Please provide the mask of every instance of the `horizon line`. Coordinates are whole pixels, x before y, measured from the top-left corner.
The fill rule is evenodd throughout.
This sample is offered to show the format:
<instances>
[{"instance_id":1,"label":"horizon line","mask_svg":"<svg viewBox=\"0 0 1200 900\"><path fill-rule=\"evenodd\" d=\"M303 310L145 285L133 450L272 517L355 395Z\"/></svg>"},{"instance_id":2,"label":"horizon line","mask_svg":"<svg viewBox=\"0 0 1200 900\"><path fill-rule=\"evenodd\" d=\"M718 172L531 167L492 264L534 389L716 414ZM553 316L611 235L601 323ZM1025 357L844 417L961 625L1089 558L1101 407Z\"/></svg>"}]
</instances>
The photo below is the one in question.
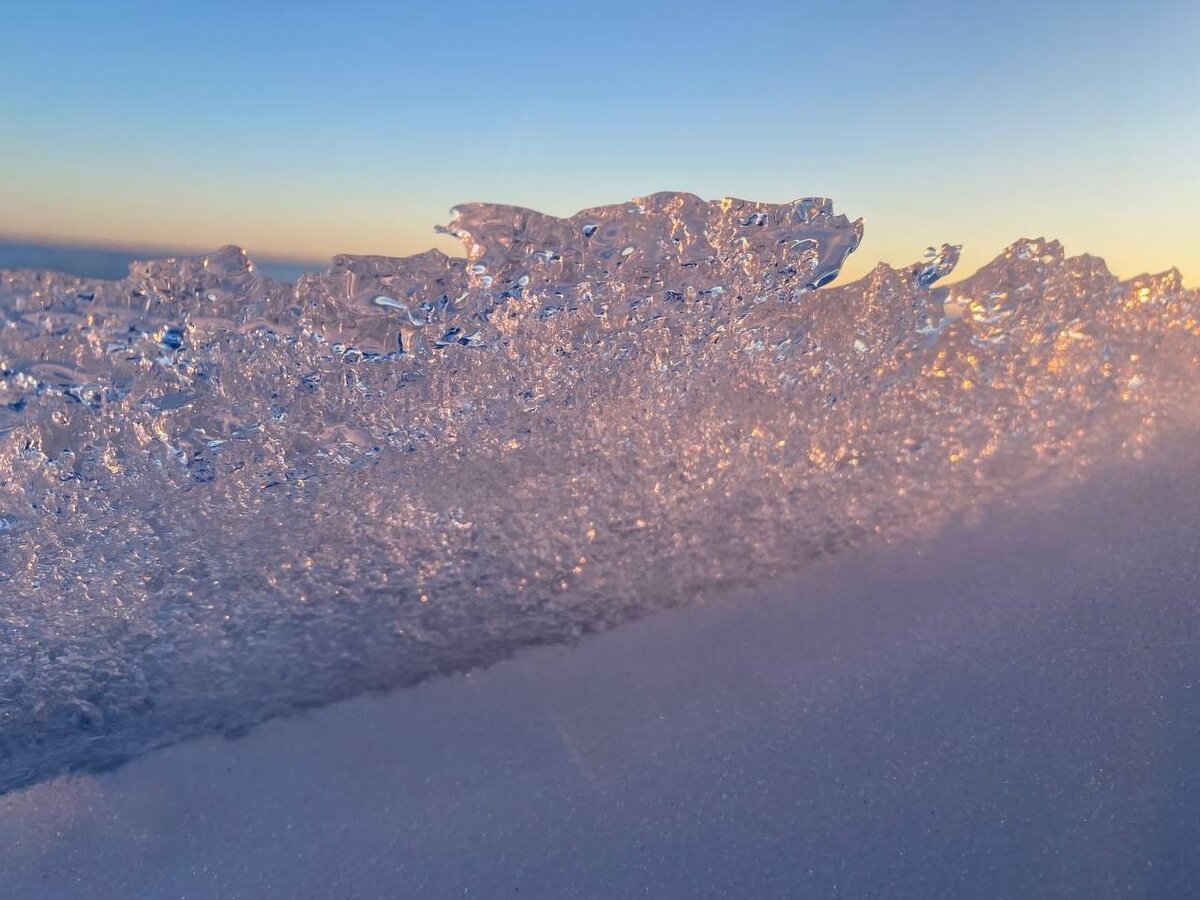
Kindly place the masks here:
<instances>
[{"instance_id":1,"label":"horizon line","mask_svg":"<svg viewBox=\"0 0 1200 900\"><path fill-rule=\"evenodd\" d=\"M377 256L400 259L439 249L433 245L414 253L401 254L387 253L355 253L336 251L325 257L265 253L260 256L241 244L227 242L205 249L184 246L110 242L95 238L75 238L68 236L52 236L40 233L13 233L0 228L0 244L66 250L96 251L130 255L136 261L206 256L228 246L238 247L257 264L277 264L297 266L318 265L317 272L327 268L337 256ZM1182 286L1186 287L1187 277L1177 264L1160 270L1145 269L1124 277L1110 268L1106 258L1089 252L1069 254L1060 239L1040 237L1018 237L1000 247L998 251L970 272L957 268L940 280L945 287L972 276L1014 244L1021 241L1057 242L1064 249L1064 258L1087 256L1098 259L1118 281L1129 281L1144 277L1152 278L1174 272L1180 275ZM922 262L918 260L897 266L878 258L859 275L840 283L847 284L867 276L881 265L898 270ZM860 254L862 245L847 255L842 268L852 259L860 263L870 258Z\"/></svg>"}]
</instances>

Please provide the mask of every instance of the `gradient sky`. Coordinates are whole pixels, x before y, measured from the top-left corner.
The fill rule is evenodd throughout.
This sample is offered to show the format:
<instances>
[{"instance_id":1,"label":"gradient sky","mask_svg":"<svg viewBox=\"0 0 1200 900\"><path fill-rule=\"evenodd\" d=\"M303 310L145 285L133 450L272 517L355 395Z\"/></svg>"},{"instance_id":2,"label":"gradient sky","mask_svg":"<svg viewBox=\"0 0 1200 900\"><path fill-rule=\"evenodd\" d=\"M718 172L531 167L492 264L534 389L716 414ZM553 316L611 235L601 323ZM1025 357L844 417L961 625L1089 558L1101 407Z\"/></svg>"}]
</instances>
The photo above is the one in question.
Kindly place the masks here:
<instances>
[{"instance_id":1,"label":"gradient sky","mask_svg":"<svg viewBox=\"0 0 1200 900\"><path fill-rule=\"evenodd\" d=\"M372 4L344 0L338 3L20 3L6 9L0 74L0 233L16 237L202 249L238 242L257 255L327 258L337 251L400 254L450 244L430 232L454 203L487 199L562 213L664 189L780 201L808 195L832 196L840 212L867 218L866 238L847 274L860 274L876 262L911 263L928 243L964 242L963 270L970 271L1018 237L1058 237L1071 252L1095 252L1122 276L1179 265L1192 284L1200 278L1200 6L1199 2L748 2L485 2Z\"/></svg>"}]
</instances>

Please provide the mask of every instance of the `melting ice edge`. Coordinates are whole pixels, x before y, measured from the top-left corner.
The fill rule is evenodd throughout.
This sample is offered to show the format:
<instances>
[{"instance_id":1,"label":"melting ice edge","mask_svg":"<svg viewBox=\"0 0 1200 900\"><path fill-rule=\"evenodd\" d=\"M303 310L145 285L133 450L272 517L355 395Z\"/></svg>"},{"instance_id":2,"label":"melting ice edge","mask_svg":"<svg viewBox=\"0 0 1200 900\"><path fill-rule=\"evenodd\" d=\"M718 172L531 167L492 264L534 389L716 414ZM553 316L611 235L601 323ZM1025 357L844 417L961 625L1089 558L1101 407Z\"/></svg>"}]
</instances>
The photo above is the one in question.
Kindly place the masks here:
<instances>
[{"instance_id":1,"label":"melting ice edge","mask_svg":"<svg viewBox=\"0 0 1200 900\"><path fill-rule=\"evenodd\" d=\"M279 713L494 661L525 645L572 639L654 610L793 572L807 560L874 534L931 527L986 497L1139 452L1166 423L1192 423L1200 333L1200 300L1175 271L1121 282L1094 256L1066 257L1058 242L1020 240L970 278L947 288L933 286L958 260L950 245L908 268L881 266L852 285L825 287L862 238L862 225L835 214L826 199L771 204L660 194L562 219L508 206L464 205L446 230L462 239L468 256L337 257L328 273L275 284L232 246L205 257L135 263L124 281L96 281L37 271L0 271L0 793L67 771L104 769L155 747L210 732L235 733Z\"/></svg>"}]
</instances>

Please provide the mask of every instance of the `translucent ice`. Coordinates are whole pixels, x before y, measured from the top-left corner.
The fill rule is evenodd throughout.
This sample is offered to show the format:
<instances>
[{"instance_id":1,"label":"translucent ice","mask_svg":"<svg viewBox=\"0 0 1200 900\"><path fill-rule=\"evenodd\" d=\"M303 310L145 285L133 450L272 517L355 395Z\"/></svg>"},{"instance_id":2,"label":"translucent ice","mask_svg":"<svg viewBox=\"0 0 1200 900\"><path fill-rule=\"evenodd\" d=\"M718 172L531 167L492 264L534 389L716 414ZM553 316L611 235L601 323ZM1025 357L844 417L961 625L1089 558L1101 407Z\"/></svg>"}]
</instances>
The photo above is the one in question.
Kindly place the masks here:
<instances>
[{"instance_id":1,"label":"translucent ice","mask_svg":"<svg viewBox=\"0 0 1200 900\"><path fill-rule=\"evenodd\" d=\"M196 258L137 263L123 282L88 281L44 272L0 272L0 792L70 769L99 768L191 735L242 730L268 717L371 689L485 664L527 644L565 640L715 590L760 581L870 534L931 526L981 499L1042 478L1066 478L1098 457L1137 452L1162 420L1192 417L1200 301L1175 272L1121 283L1095 257L1066 258L1057 242L1019 241L968 280L936 287L958 259L951 245L904 270L881 266L855 284L826 288L863 232L821 199L776 205L661 194L560 219L506 206L459 206L448 230L462 239L468 256L337 257L328 272L283 285L264 277L237 247Z\"/></svg>"}]
</instances>

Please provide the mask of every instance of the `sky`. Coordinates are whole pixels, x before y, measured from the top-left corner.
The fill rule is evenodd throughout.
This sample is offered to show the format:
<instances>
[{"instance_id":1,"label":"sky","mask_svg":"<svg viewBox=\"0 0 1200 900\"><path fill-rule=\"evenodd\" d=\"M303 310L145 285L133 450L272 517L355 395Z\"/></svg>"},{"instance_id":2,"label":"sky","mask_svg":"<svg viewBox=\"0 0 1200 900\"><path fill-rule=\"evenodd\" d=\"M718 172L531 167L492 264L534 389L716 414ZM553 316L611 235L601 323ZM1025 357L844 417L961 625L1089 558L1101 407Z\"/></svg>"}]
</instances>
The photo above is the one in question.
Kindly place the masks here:
<instances>
[{"instance_id":1,"label":"sky","mask_svg":"<svg viewBox=\"0 0 1200 900\"><path fill-rule=\"evenodd\" d=\"M1070 252L1099 254L1121 276L1179 266L1190 284L1200 281L1200 9L1196 0L1059 2L663 2L343 3L21 3L6 10L0 81L0 235L10 238L202 251L233 242L260 256L326 259L338 252L401 254L455 245L431 231L457 202L507 202L561 215L662 190L773 201L828 195L841 213L866 219L866 237L845 274L859 275L879 261L909 264L930 244L964 243L961 271L968 273L1020 237L1058 237Z\"/></svg>"}]
</instances>

